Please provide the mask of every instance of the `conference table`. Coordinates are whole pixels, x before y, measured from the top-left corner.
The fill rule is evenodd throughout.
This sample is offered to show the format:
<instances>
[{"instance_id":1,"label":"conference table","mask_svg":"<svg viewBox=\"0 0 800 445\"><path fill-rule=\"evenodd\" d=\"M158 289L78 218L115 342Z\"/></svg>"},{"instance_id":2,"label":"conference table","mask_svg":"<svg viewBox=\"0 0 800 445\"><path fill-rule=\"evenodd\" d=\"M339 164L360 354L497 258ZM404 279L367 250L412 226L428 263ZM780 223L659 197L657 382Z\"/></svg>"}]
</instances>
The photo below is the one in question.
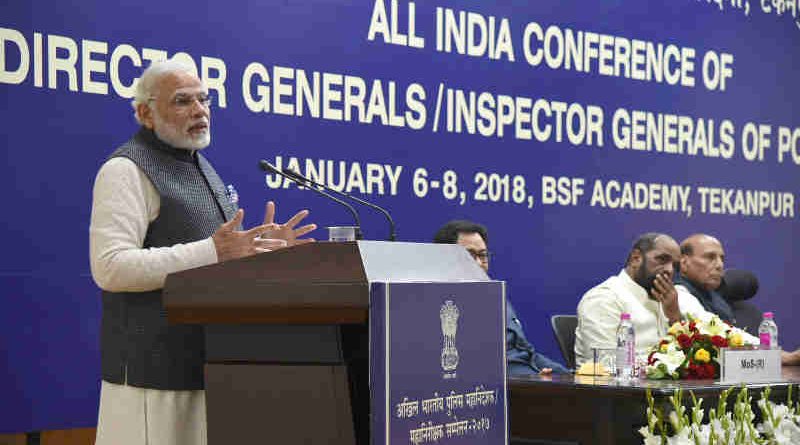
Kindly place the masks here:
<instances>
[{"instance_id":1,"label":"conference table","mask_svg":"<svg viewBox=\"0 0 800 445\"><path fill-rule=\"evenodd\" d=\"M742 384L724 384L711 380L680 381L635 379L621 382L609 377L569 375L509 377L508 387L509 395L510 428L512 444L539 443L543 440L586 445L597 444L642 444L642 438L637 430L646 424L646 390L650 390L657 404L665 405L677 389L683 388L684 405L691 404L690 390L698 397L704 399L703 406L706 410L715 405L722 390ZM746 385L752 393L754 403L759 398L762 388L772 387L770 399L776 401L785 400L789 386L800 384L800 367L782 367L782 381L769 383L752 383ZM728 400L729 407L733 405L735 395L739 393L735 390Z\"/></svg>"}]
</instances>

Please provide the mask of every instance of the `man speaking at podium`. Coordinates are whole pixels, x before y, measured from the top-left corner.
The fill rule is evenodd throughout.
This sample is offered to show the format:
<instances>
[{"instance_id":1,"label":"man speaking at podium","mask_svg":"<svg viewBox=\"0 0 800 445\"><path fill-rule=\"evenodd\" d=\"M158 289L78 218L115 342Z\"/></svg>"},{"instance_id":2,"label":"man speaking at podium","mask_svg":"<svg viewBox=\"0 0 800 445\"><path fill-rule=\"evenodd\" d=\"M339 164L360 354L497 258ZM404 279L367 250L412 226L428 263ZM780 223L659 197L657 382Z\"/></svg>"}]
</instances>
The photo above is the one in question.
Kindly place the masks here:
<instances>
[{"instance_id":1,"label":"man speaking at podium","mask_svg":"<svg viewBox=\"0 0 800 445\"><path fill-rule=\"evenodd\" d=\"M562 365L537 352L527 338L511 304L507 299L506 304L506 334L507 368L509 375L539 374L547 375L553 373L569 373L568 369ZM455 220L449 222L440 228L434 237L434 243L458 244L466 248L481 268L488 273L489 258L488 243L488 232L483 225L464 220Z\"/></svg>"},{"instance_id":2,"label":"man speaking at podium","mask_svg":"<svg viewBox=\"0 0 800 445\"><path fill-rule=\"evenodd\" d=\"M294 228L309 212L300 211L284 224L274 224L275 205L268 202L264 223L248 230L241 229L244 213L227 193L224 184L200 151L210 144L210 98L206 87L192 69L174 60L153 63L137 81L133 104L135 116L141 127L135 135L116 150L101 167L95 180L90 228L90 259L93 278L102 291L101 354L102 379L96 445L197 445L206 443L206 421L203 370L205 351L203 327L197 326L171 326L167 324L161 293L166 276L171 273L255 254L309 241L297 239L317 227L312 224Z\"/></svg>"}]
</instances>

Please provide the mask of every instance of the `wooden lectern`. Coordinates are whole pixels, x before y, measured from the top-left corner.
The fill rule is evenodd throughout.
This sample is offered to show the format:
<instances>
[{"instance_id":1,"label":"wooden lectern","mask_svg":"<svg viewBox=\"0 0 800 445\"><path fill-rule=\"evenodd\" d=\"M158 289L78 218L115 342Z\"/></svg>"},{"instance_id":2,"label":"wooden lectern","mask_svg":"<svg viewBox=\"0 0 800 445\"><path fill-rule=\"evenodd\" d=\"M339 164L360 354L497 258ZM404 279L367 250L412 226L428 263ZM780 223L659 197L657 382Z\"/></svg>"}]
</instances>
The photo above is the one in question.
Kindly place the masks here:
<instances>
[{"instance_id":1,"label":"wooden lectern","mask_svg":"<svg viewBox=\"0 0 800 445\"><path fill-rule=\"evenodd\" d=\"M372 282L431 281L436 282L481 281L489 279L462 246L453 245L359 241L343 243L312 243L172 274L167 277L164 289L164 302L170 323L202 324L206 326L206 366L205 371L208 436L209 445L237 443L332 444L369 444L368 328L369 290Z\"/></svg>"}]
</instances>

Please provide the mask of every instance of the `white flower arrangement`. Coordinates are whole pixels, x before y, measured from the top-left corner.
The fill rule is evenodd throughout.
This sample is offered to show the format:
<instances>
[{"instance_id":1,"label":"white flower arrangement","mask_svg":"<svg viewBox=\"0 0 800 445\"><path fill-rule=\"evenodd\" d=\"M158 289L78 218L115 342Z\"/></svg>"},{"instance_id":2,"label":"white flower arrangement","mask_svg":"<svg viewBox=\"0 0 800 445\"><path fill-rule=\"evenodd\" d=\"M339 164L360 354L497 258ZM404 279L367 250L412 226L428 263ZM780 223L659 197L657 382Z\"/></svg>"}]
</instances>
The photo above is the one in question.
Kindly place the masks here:
<instances>
[{"instance_id":1,"label":"white flower arrangement","mask_svg":"<svg viewBox=\"0 0 800 445\"><path fill-rule=\"evenodd\" d=\"M720 348L731 347L753 346L758 344L758 340L744 331L728 324L715 315L707 315L703 317L695 317L689 314L688 319L674 323L668 330L668 334L652 347L647 357L645 372L648 379L713 379L718 377L720 373L718 358L720 354Z\"/></svg>"},{"instance_id":2,"label":"white flower arrangement","mask_svg":"<svg viewBox=\"0 0 800 445\"><path fill-rule=\"evenodd\" d=\"M752 409L752 399L746 387L741 388L731 411L727 411L727 400L735 388L729 388L721 393L717 407L709 410L709 422L702 423L705 411L702 407L703 399L697 399L691 391L692 407L688 413L682 402L682 390L678 389L670 399L672 409L665 419L663 410L656 406L651 393L647 391L647 425L639 429L644 445L739 445L750 444L769 445L800 444L800 404L792 400L793 386L789 385L787 404L777 404L769 400L770 388L764 389L757 403L763 422L756 424L756 416Z\"/></svg>"}]
</instances>

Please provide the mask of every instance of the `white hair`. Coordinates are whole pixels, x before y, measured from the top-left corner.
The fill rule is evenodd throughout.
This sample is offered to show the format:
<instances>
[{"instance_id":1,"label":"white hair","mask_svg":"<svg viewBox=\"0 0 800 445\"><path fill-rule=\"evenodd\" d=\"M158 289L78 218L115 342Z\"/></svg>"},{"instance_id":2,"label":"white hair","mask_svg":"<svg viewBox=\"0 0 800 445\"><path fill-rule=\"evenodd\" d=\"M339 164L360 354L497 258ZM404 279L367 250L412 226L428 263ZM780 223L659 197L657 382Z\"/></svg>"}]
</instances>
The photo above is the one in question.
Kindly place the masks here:
<instances>
[{"instance_id":1,"label":"white hair","mask_svg":"<svg viewBox=\"0 0 800 445\"><path fill-rule=\"evenodd\" d=\"M134 115L138 123L142 124L138 111L138 104L148 104L155 93L154 91L159 80L165 75L176 72L184 72L197 76L195 68L181 61L172 58L165 60L152 62L143 72L141 76L135 81L135 91L133 99L131 103L134 109Z\"/></svg>"}]
</instances>

